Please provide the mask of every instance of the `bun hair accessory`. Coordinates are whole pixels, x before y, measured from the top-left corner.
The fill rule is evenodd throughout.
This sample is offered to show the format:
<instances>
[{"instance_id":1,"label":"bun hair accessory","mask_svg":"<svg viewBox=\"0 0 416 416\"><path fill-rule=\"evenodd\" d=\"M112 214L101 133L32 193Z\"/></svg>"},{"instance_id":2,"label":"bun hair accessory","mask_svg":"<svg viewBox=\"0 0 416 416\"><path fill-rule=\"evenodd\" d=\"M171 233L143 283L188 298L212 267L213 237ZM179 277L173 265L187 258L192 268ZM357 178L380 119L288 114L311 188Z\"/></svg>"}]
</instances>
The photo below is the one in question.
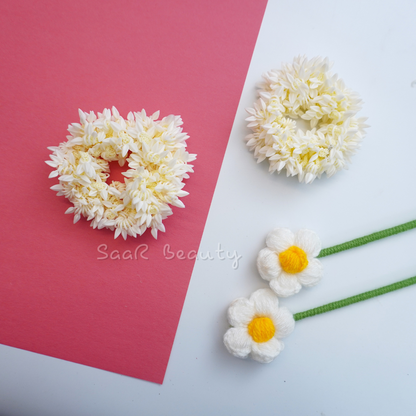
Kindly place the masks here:
<instances>
[{"instance_id":1,"label":"bun hair accessory","mask_svg":"<svg viewBox=\"0 0 416 416\"><path fill-rule=\"evenodd\" d=\"M259 98L252 108L246 109L250 116L246 119L253 133L246 137L247 145L259 163L267 158L270 164L269 171L279 173L285 168L288 176L298 176L300 182L311 183L325 172L329 178L340 170L346 168L352 156L357 150L365 135L366 118L357 118L357 114L361 107L361 100L357 93L346 87L342 79L328 71L332 65L327 58L317 57L308 60L305 56L299 56L290 64L284 64L281 70L272 70L262 75L264 80L259 86ZM304 132L295 122L300 119L305 120L311 127Z\"/></svg>"},{"instance_id":2,"label":"bun hair accessory","mask_svg":"<svg viewBox=\"0 0 416 416\"><path fill-rule=\"evenodd\" d=\"M150 227L153 237L157 238L158 231L166 231L162 221L173 213L170 206L185 207L180 198L189 194L184 189L183 179L189 178L188 173L193 172L193 165L188 163L196 159L196 155L186 152L186 140L189 136L182 131L182 120L180 116L170 115L159 120L159 111L148 117L145 111L129 113L125 121L114 106L111 111L107 109L97 115L79 110L80 122L69 124L67 140L56 147L49 147L51 160L45 162L55 169L48 177L58 177L60 183L50 188L67 198L73 205L65 213L74 214L74 224L84 215L94 229L108 228L113 231L115 239L121 234L125 240L128 235L135 237L144 233ZM114 181L106 183L110 171L109 162L117 161L121 167L127 162L129 169L123 173L125 178L124 182Z\"/></svg>"}]
</instances>

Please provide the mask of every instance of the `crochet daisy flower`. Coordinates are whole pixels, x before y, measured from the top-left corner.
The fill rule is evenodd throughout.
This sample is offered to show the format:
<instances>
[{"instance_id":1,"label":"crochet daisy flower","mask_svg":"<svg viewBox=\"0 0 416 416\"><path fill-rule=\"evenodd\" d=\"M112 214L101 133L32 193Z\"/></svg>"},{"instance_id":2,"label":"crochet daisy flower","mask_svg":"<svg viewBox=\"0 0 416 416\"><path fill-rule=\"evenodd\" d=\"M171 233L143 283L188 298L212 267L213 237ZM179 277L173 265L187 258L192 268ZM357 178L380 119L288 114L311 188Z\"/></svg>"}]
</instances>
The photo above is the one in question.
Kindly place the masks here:
<instances>
[{"instance_id":1,"label":"crochet daisy flower","mask_svg":"<svg viewBox=\"0 0 416 416\"><path fill-rule=\"evenodd\" d=\"M281 339L287 336L293 331L295 323L293 316L286 307L279 307L278 299L274 293L269 289L261 289L254 292L249 299L243 298L239 298L233 301L228 310L228 320L232 328L228 329L224 336L224 343L228 351L237 358L247 358L250 354L251 358L262 363L269 363L282 351L284 345Z\"/></svg>"},{"instance_id":2,"label":"crochet daisy flower","mask_svg":"<svg viewBox=\"0 0 416 416\"><path fill-rule=\"evenodd\" d=\"M361 100L357 94L345 86L344 82L335 74L329 72L331 65L327 58L318 57L311 59L299 56L290 64L285 64L281 70L271 70L263 75L264 82L259 85L259 98L252 108L246 109L250 116L246 119L253 133L247 136L247 145L259 163L267 158L270 164L269 171L279 173L285 168L288 176L298 176L300 182L311 183L325 172L329 177L347 166L352 155L357 151L365 134L365 118L357 118L356 115L361 108ZM311 127L304 130L296 123L301 118Z\"/></svg>"},{"instance_id":3,"label":"crochet daisy flower","mask_svg":"<svg viewBox=\"0 0 416 416\"><path fill-rule=\"evenodd\" d=\"M269 233L266 240L267 248L262 249L259 253L257 260L257 264L258 270L262 278L268 281L271 289L280 297L287 297L295 294L299 292L303 286L314 286L319 282L323 274L323 268L321 262L316 258L319 254L321 250L321 243L316 233L307 229L299 230L295 235L291 230L284 228L276 228Z\"/></svg>"}]
</instances>

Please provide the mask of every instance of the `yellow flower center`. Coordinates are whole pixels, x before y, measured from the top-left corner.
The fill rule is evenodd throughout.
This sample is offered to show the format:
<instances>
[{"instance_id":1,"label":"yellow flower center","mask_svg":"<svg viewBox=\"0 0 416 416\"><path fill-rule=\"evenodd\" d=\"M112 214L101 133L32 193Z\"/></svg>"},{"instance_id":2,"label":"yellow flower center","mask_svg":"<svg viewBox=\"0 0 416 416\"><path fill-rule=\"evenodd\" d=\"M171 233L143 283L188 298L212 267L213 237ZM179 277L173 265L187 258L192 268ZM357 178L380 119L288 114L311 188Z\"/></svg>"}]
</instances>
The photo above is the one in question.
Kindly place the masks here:
<instances>
[{"instance_id":1,"label":"yellow flower center","mask_svg":"<svg viewBox=\"0 0 416 416\"><path fill-rule=\"evenodd\" d=\"M158 163L160 160L160 155L156 153L156 154L152 152L149 152L147 156L148 160L153 163Z\"/></svg>"},{"instance_id":2,"label":"yellow flower center","mask_svg":"<svg viewBox=\"0 0 416 416\"><path fill-rule=\"evenodd\" d=\"M88 162L91 160L90 156L88 154L84 152L80 152L80 158L81 162L87 163Z\"/></svg>"},{"instance_id":3,"label":"yellow flower center","mask_svg":"<svg viewBox=\"0 0 416 416\"><path fill-rule=\"evenodd\" d=\"M111 220L115 219L117 215L116 214L115 212L111 210L107 210L105 214L107 219Z\"/></svg>"},{"instance_id":4,"label":"yellow flower center","mask_svg":"<svg viewBox=\"0 0 416 416\"><path fill-rule=\"evenodd\" d=\"M275 332L275 327L271 319L267 317L257 317L250 322L248 326L248 332L255 342L259 343L263 343L269 341L274 336Z\"/></svg>"},{"instance_id":5,"label":"yellow flower center","mask_svg":"<svg viewBox=\"0 0 416 416\"><path fill-rule=\"evenodd\" d=\"M153 205L149 207L149 211L148 209L149 214L154 215L158 212L158 208L157 210L156 206Z\"/></svg>"},{"instance_id":6,"label":"yellow flower center","mask_svg":"<svg viewBox=\"0 0 416 416\"><path fill-rule=\"evenodd\" d=\"M106 189L106 184L103 182L96 182L92 184L92 187L99 191Z\"/></svg>"},{"instance_id":7,"label":"yellow flower center","mask_svg":"<svg viewBox=\"0 0 416 416\"><path fill-rule=\"evenodd\" d=\"M90 149L89 148L89 152L92 156L96 157L99 157L101 154L101 150L99 146L95 147L94 147Z\"/></svg>"},{"instance_id":8,"label":"yellow flower center","mask_svg":"<svg viewBox=\"0 0 416 416\"><path fill-rule=\"evenodd\" d=\"M131 143L130 142L130 138L126 133L122 132L121 134L120 132L120 136L122 139L122 143L123 145Z\"/></svg>"},{"instance_id":9,"label":"yellow flower center","mask_svg":"<svg viewBox=\"0 0 416 416\"><path fill-rule=\"evenodd\" d=\"M300 272L304 270L308 265L308 261L306 253L300 248L295 246L292 246L283 252L279 254L279 259L282 269L286 272L291 274L295 274Z\"/></svg>"},{"instance_id":10,"label":"yellow flower center","mask_svg":"<svg viewBox=\"0 0 416 416\"><path fill-rule=\"evenodd\" d=\"M151 139L149 135L144 132L142 132L139 137L139 141L145 142L146 144L150 143Z\"/></svg>"},{"instance_id":11,"label":"yellow flower center","mask_svg":"<svg viewBox=\"0 0 416 416\"><path fill-rule=\"evenodd\" d=\"M108 146L102 154L102 157L111 159L116 157L116 151L110 146Z\"/></svg>"},{"instance_id":12,"label":"yellow flower center","mask_svg":"<svg viewBox=\"0 0 416 416\"><path fill-rule=\"evenodd\" d=\"M319 151L318 156L322 158L326 157L329 153L330 152L326 149L323 148Z\"/></svg>"}]
</instances>

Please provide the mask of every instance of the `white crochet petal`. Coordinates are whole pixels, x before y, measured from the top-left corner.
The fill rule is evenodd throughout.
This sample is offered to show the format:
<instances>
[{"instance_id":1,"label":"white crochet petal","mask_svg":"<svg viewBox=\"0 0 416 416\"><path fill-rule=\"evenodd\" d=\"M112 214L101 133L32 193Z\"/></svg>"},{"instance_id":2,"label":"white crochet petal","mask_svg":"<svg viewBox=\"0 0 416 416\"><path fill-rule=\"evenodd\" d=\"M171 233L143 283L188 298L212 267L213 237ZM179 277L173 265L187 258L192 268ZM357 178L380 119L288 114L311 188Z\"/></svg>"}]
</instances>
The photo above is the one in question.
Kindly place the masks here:
<instances>
[{"instance_id":1,"label":"white crochet petal","mask_svg":"<svg viewBox=\"0 0 416 416\"><path fill-rule=\"evenodd\" d=\"M228 310L228 315L227 313L228 320L230 325L234 327L242 327L240 326L246 327L253 318L256 312L253 306L252 302L245 298L238 298L232 302Z\"/></svg>"},{"instance_id":2,"label":"white crochet petal","mask_svg":"<svg viewBox=\"0 0 416 416\"><path fill-rule=\"evenodd\" d=\"M293 245L294 245L295 237L294 233L290 230L286 228L276 228L269 233L266 240L266 246L272 249L278 253L284 251Z\"/></svg>"},{"instance_id":3,"label":"white crochet petal","mask_svg":"<svg viewBox=\"0 0 416 416\"><path fill-rule=\"evenodd\" d=\"M256 316L266 316L270 317L277 312L279 308L278 305L278 299L274 292L267 288L263 288L265 289L260 289L254 292L250 297L250 301L253 305L255 312Z\"/></svg>"},{"instance_id":4,"label":"white crochet petal","mask_svg":"<svg viewBox=\"0 0 416 416\"><path fill-rule=\"evenodd\" d=\"M321 262L317 259L310 259L308 265L306 269L296 275L300 283L304 286L310 287L315 285L322 279L323 275L323 267Z\"/></svg>"},{"instance_id":5,"label":"white crochet petal","mask_svg":"<svg viewBox=\"0 0 416 416\"><path fill-rule=\"evenodd\" d=\"M282 270L280 264L278 257L276 252L268 248L263 248L259 253L257 259L257 266L260 276L265 280L269 281L279 276Z\"/></svg>"},{"instance_id":6,"label":"white crochet petal","mask_svg":"<svg viewBox=\"0 0 416 416\"><path fill-rule=\"evenodd\" d=\"M251 354L251 356L253 359L262 363L269 363L283 350L284 346L283 342L275 338L273 338L267 342L261 343L253 343Z\"/></svg>"},{"instance_id":7,"label":"white crochet petal","mask_svg":"<svg viewBox=\"0 0 416 416\"><path fill-rule=\"evenodd\" d=\"M246 329L242 328L229 328L223 338L224 343L227 349L230 353L236 357L241 358L247 358L251 351L253 342L251 338Z\"/></svg>"},{"instance_id":8,"label":"white crochet petal","mask_svg":"<svg viewBox=\"0 0 416 416\"><path fill-rule=\"evenodd\" d=\"M297 232L295 239L294 245L300 248L305 251L308 257L314 257L318 256L321 249L321 242L317 234L313 231L305 229L302 229Z\"/></svg>"},{"instance_id":9,"label":"white crochet petal","mask_svg":"<svg viewBox=\"0 0 416 416\"><path fill-rule=\"evenodd\" d=\"M288 275L287 273L282 272L279 278L271 280L269 284L271 289L280 297L288 297L298 293L301 290L302 286L299 282L296 276L292 275Z\"/></svg>"},{"instance_id":10,"label":"white crochet petal","mask_svg":"<svg viewBox=\"0 0 416 416\"><path fill-rule=\"evenodd\" d=\"M292 333L295 325L295 321L291 312L285 307L281 307L273 314L272 319L276 329L275 337L279 339L286 337Z\"/></svg>"}]
</instances>

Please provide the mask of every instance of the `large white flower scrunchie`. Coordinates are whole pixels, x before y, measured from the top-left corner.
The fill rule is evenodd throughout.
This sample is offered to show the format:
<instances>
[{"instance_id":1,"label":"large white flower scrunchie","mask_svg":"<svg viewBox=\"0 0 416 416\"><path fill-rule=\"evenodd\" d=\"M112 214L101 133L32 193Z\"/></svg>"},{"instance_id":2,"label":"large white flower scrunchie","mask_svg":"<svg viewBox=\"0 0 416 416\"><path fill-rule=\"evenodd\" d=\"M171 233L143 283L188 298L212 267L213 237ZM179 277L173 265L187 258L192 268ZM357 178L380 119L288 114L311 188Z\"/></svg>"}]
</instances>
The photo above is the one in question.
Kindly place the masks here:
<instances>
[{"instance_id":1,"label":"large white flower scrunchie","mask_svg":"<svg viewBox=\"0 0 416 416\"><path fill-rule=\"evenodd\" d=\"M58 191L58 195L64 195L74 205L65 212L74 215L74 224L83 216L90 220L93 228L108 228L113 231L116 239L120 234L125 240L128 235L135 237L144 233L147 228L151 228L152 235L156 238L158 231L165 231L163 220L173 212L170 206L185 207L180 198L189 194L182 189L185 185L182 180L189 177L188 173L193 172L193 165L189 164L197 156L186 151L186 140L189 136L181 130L182 121L180 116L170 115L159 120L159 111L148 117L145 111L129 113L125 121L114 106L111 111L107 108L96 116L93 112L87 113L79 110L80 123L73 123L68 129L71 135L67 136L68 140L57 147L49 147L52 153L47 164L55 169L48 177L59 177L59 184L52 186L52 190ZM109 164L113 161L117 161L121 167L127 162L129 169L124 174L125 178L124 182L114 181L110 183L105 182L109 176Z\"/></svg>"},{"instance_id":2,"label":"large white flower scrunchie","mask_svg":"<svg viewBox=\"0 0 416 416\"><path fill-rule=\"evenodd\" d=\"M303 229L298 231L295 235L291 230L284 228L276 228L269 233L266 240L267 248L262 249L259 253L257 260L257 264L258 270L262 278L268 281L271 289L280 297L287 297L295 294L299 292L303 286L314 286L321 280L323 273L323 268L321 262L316 258L319 254L321 250L321 243L316 233L312 231Z\"/></svg>"},{"instance_id":3,"label":"large white flower scrunchie","mask_svg":"<svg viewBox=\"0 0 416 416\"><path fill-rule=\"evenodd\" d=\"M224 336L224 343L228 351L233 355L239 358L246 358L249 356L255 360L263 363L269 363L282 351L284 345L281 339L287 336L293 331L295 323L293 316L286 307L279 307L278 297L269 289L259 289L251 295L250 299L243 298L239 298L233 301L228 310L228 320L232 328L228 329Z\"/></svg>"}]
</instances>

